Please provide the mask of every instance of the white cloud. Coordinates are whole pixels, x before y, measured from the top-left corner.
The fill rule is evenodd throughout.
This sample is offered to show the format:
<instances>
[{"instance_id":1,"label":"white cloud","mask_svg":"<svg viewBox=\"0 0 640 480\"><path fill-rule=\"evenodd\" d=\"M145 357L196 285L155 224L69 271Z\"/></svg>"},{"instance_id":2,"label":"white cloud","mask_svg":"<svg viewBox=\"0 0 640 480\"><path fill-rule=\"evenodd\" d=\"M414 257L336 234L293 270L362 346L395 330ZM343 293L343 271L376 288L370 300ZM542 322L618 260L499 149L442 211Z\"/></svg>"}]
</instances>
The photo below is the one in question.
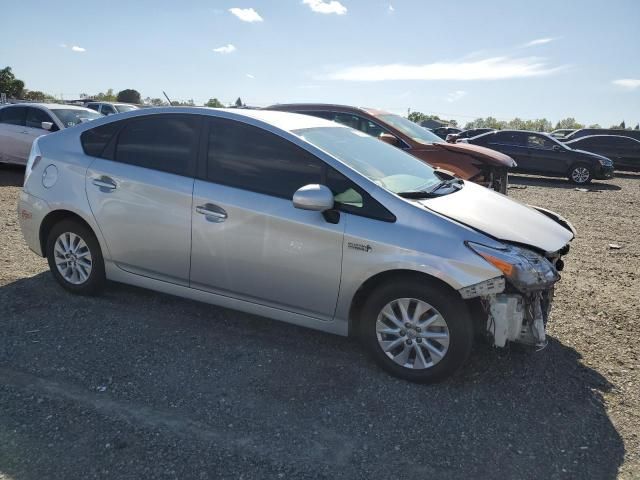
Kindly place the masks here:
<instances>
[{"instance_id":1,"label":"white cloud","mask_svg":"<svg viewBox=\"0 0 640 480\"><path fill-rule=\"evenodd\" d=\"M255 76L251 74L247 73L246 76L247 78L251 79L255 79Z\"/></svg>"},{"instance_id":2,"label":"white cloud","mask_svg":"<svg viewBox=\"0 0 640 480\"><path fill-rule=\"evenodd\" d=\"M230 14L231 13L241 20L249 23L256 22L262 22L263 18L252 8L239 8L235 7L229 9Z\"/></svg>"},{"instance_id":3,"label":"white cloud","mask_svg":"<svg viewBox=\"0 0 640 480\"><path fill-rule=\"evenodd\" d=\"M71 50L75 52L84 52L87 50L84 48L79 46L75 46L75 45L71 47Z\"/></svg>"},{"instance_id":4,"label":"white cloud","mask_svg":"<svg viewBox=\"0 0 640 480\"><path fill-rule=\"evenodd\" d=\"M542 60L538 58L523 58L494 57L474 61L442 62L421 65L391 64L367 66L353 66L329 74L325 79L351 81L371 81L406 80L490 80L531 77L548 75L556 72L565 67L550 67Z\"/></svg>"},{"instance_id":5,"label":"white cloud","mask_svg":"<svg viewBox=\"0 0 640 480\"><path fill-rule=\"evenodd\" d=\"M612 81L613 84L617 86L622 87L629 90L634 90L638 88L640 88L640 79L634 79L629 78L625 79L619 79Z\"/></svg>"},{"instance_id":6,"label":"white cloud","mask_svg":"<svg viewBox=\"0 0 640 480\"><path fill-rule=\"evenodd\" d=\"M448 102L455 102L461 99L467 95L467 92L463 90L458 90L448 94L445 99Z\"/></svg>"},{"instance_id":7,"label":"white cloud","mask_svg":"<svg viewBox=\"0 0 640 480\"><path fill-rule=\"evenodd\" d=\"M229 54L237 50L235 46L231 44L228 44L223 46L212 49L213 51L214 52L222 54Z\"/></svg>"},{"instance_id":8,"label":"white cloud","mask_svg":"<svg viewBox=\"0 0 640 480\"><path fill-rule=\"evenodd\" d=\"M321 0L303 0L302 3L308 5L311 9L313 11L317 13L328 14L332 14L343 15L347 13L347 8L338 1L336 0L327 1Z\"/></svg>"},{"instance_id":9,"label":"white cloud","mask_svg":"<svg viewBox=\"0 0 640 480\"><path fill-rule=\"evenodd\" d=\"M550 37L544 37L546 38L541 38L533 40L523 45L523 47L529 47L546 44L556 40L557 39Z\"/></svg>"},{"instance_id":10,"label":"white cloud","mask_svg":"<svg viewBox=\"0 0 640 480\"><path fill-rule=\"evenodd\" d=\"M391 13L395 11L395 7L394 9L393 5L389 4L388 7L388 12Z\"/></svg>"}]
</instances>

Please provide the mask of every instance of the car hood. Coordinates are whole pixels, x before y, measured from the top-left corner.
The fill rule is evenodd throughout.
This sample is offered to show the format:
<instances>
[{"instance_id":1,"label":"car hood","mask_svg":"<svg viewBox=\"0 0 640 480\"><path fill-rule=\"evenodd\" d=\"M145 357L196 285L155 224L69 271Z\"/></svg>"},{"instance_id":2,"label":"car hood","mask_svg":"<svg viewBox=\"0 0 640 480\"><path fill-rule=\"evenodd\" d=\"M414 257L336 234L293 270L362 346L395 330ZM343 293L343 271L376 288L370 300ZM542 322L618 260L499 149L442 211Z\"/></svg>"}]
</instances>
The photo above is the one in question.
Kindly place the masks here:
<instances>
[{"instance_id":1,"label":"car hood","mask_svg":"<svg viewBox=\"0 0 640 480\"><path fill-rule=\"evenodd\" d=\"M447 195L416 201L424 207L484 233L498 240L526 245L548 252L556 252L573 239L575 234L547 216L532 208L491 190L470 182L465 182L464 188Z\"/></svg>"},{"instance_id":2,"label":"car hood","mask_svg":"<svg viewBox=\"0 0 640 480\"><path fill-rule=\"evenodd\" d=\"M572 149L574 153L577 153L581 155L593 158L599 160L610 160L609 158L599 154L593 152L577 149Z\"/></svg>"},{"instance_id":3,"label":"car hood","mask_svg":"<svg viewBox=\"0 0 640 480\"><path fill-rule=\"evenodd\" d=\"M491 165L497 166L516 167L516 162L511 157L495 150L476 145L464 143L435 143L434 145L449 151L470 155L482 160Z\"/></svg>"}]
</instances>

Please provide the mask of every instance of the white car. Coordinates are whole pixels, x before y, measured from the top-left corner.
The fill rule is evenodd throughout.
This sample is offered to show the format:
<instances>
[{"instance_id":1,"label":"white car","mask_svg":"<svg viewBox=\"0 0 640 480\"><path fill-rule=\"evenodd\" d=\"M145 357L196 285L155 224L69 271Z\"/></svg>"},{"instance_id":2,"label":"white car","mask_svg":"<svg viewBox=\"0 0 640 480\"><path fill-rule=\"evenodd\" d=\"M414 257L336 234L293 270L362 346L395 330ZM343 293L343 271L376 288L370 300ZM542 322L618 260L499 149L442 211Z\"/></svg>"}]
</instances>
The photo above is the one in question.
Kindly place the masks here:
<instances>
[{"instance_id":1,"label":"white car","mask_svg":"<svg viewBox=\"0 0 640 480\"><path fill-rule=\"evenodd\" d=\"M90 102L86 104L86 107L96 111L104 115L108 115L125 112L133 110L140 108L135 105L123 103L101 102Z\"/></svg>"},{"instance_id":2,"label":"white car","mask_svg":"<svg viewBox=\"0 0 640 480\"><path fill-rule=\"evenodd\" d=\"M34 140L39 136L77 125L83 122L104 116L94 111L83 107L60 104L30 103L23 103L4 106L0 108L0 163L8 163L26 165L29 153Z\"/></svg>"}]
</instances>

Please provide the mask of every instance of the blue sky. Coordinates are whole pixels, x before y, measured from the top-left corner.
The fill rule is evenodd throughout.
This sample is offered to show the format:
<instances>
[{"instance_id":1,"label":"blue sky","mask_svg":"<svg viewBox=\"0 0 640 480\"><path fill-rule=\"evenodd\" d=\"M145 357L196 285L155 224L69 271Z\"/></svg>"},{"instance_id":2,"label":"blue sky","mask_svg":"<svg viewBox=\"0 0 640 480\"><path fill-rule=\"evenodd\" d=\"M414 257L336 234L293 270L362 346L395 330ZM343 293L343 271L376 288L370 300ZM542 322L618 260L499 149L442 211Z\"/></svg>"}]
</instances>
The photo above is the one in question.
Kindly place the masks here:
<instances>
[{"instance_id":1,"label":"blue sky","mask_svg":"<svg viewBox=\"0 0 640 480\"><path fill-rule=\"evenodd\" d=\"M194 99L199 105L212 96L229 103L241 96L245 103L262 106L279 102L332 102L375 107L406 114L408 108L465 121L488 114L500 119L545 117L553 121L570 115L585 123L614 124L624 119L628 125L640 122L640 0L570 1L457 0L449 2L425 0L210 0L46 1L24 0L3 5L3 19L0 31L0 67L9 64L28 87L72 99L80 94L135 87L143 96L160 97L164 89L173 99Z\"/></svg>"}]
</instances>

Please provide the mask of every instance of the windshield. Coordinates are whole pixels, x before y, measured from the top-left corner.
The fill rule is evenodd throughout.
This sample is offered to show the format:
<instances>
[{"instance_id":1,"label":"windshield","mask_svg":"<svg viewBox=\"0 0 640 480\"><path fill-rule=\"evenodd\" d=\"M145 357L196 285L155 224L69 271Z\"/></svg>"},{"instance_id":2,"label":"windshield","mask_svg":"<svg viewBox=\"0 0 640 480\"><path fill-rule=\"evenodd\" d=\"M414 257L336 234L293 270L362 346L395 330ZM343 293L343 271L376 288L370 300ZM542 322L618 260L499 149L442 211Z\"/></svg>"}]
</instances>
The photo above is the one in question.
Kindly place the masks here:
<instances>
[{"instance_id":1,"label":"windshield","mask_svg":"<svg viewBox=\"0 0 640 480\"><path fill-rule=\"evenodd\" d=\"M438 143L444 143L444 140L425 128L401 116L393 114L381 114L376 117L390 125L415 141L423 144Z\"/></svg>"},{"instance_id":2,"label":"windshield","mask_svg":"<svg viewBox=\"0 0 640 480\"><path fill-rule=\"evenodd\" d=\"M317 128L300 129L292 132L336 158L377 184L394 193L423 190L440 182L440 178L435 174L433 168L414 157L397 148L357 130L340 127L315 127Z\"/></svg>"},{"instance_id":3,"label":"windshield","mask_svg":"<svg viewBox=\"0 0 640 480\"><path fill-rule=\"evenodd\" d=\"M103 116L99 113L89 109L53 109L52 111L55 116L62 122L65 127L72 127L83 122L99 118Z\"/></svg>"},{"instance_id":4,"label":"windshield","mask_svg":"<svg viewBox=\"0 0 640 480\"><path fill-rule=\"evenodd\" d=\"M136 108L136 107L129 105L115 105L116 110L120 113L125 112L126 112L137 109Z\"/></svg>"}]
</instances>

